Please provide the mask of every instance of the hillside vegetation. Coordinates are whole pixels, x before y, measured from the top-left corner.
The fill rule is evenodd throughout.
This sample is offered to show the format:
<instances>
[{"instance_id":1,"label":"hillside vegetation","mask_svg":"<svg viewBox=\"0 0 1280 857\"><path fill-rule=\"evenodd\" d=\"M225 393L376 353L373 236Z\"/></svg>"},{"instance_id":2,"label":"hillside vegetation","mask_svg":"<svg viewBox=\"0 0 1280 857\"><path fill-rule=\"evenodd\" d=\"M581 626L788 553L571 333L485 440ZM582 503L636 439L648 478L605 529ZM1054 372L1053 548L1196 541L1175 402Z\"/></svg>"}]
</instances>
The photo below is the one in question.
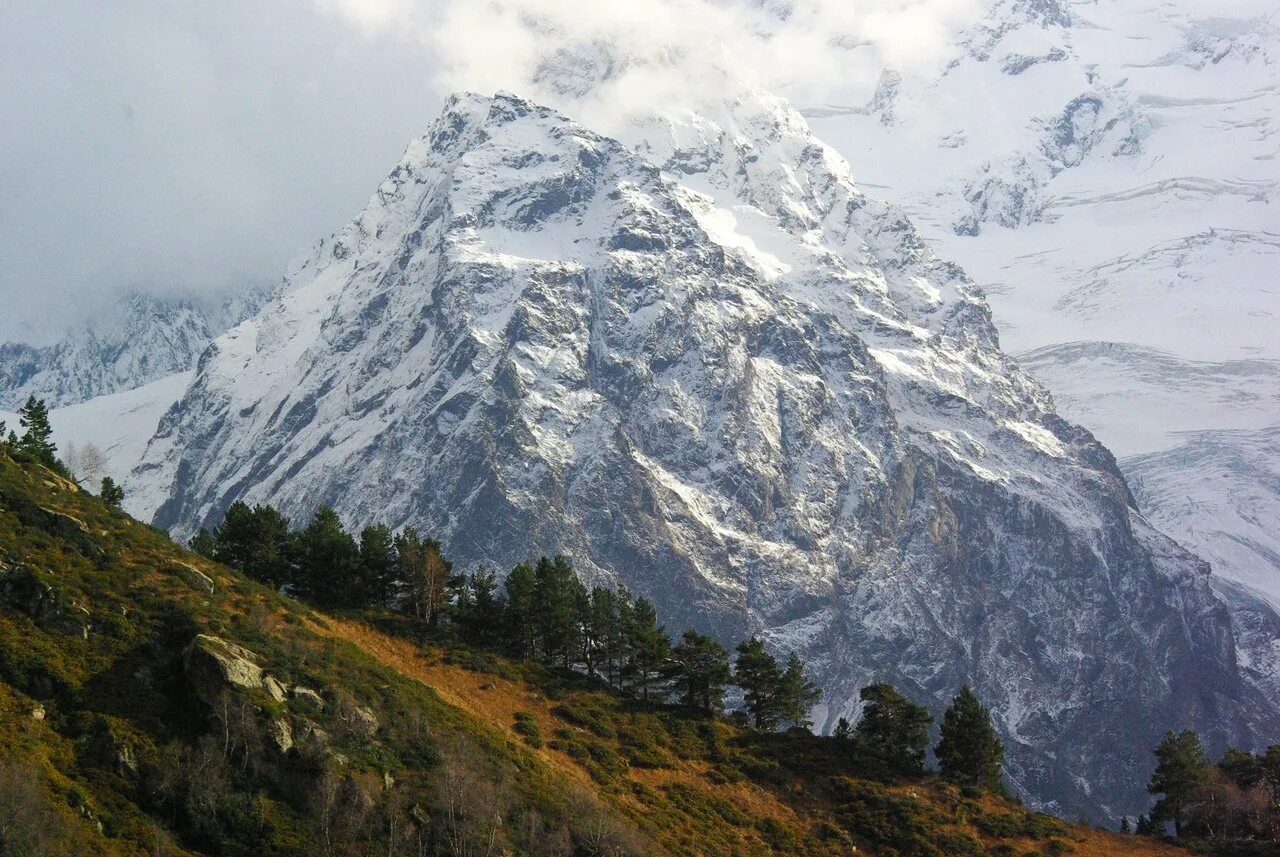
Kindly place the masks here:
<instances>
[{"instance_id":1,"label":"hillside vegetation","mask_svg":"<svg viewBox=\"0 0 1280 857\"><path fill-rule=\"evenodd\" d=\"M594 681L540 664L513 662L483 649L423 642L416 620L378 610L326 615L188 551L39 464L18 464L0 452L0 853L19 855L361 855L612 854L1151 855L1184 853L1153 839L1108 834L1031 812L1002 797L945 783L930 774L904 776L840 739L757 730L729 718L625 697Z\"/></svg>"}]
</instances>

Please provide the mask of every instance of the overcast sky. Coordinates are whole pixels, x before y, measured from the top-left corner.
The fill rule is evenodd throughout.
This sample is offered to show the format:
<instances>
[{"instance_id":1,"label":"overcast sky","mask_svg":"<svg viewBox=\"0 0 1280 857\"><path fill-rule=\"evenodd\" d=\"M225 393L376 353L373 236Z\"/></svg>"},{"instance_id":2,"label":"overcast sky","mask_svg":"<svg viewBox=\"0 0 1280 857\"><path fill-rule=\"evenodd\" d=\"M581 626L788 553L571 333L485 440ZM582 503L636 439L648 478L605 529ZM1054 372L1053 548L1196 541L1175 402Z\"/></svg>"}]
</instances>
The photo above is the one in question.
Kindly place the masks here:
<instances>
[{"instance_id":1,"label":"overcast sky","mask_svg":"<svg viewBox=\"0 0 1280 857\"><path fill-rule=\"evenodd\" d=\"M428 51L400 41L354 38L348 23L297 0L89 2L82 0L6 0L0 4L0 297L0 339L59 329L62 317L119 288L195 291L279 278L289 257L350 218L396 160L407 141L426 127L441 104Z\"/></svg>"},{"instance_id":2,"label":"overcast sky","mask_svg":"<svg viewBox=\"0 0 1280 857\"><path fill-rule=\"evenodd\" d=\"M680 52L733 58L775 91L837 82L846 98L871 85L883 62L902 69L955 19L971 13L973 0L794 0L785 27L755 4L722 0L635 0L611 5L557 0L5 0L0 3L0 311L0 339L45 340L123 289L193 293L278 281L289 259L354 216L411 138L426 129L451 89L510 89L538 97L531 80L539 63L566 45L614 42L638 62L599 105L644 97L669 98L689 84L688 74L654 76L644 59ZM876 50L849 51L849 39L871 40ZM808 92L820 101L833 93Z\"/></svg>"}]
</instances>

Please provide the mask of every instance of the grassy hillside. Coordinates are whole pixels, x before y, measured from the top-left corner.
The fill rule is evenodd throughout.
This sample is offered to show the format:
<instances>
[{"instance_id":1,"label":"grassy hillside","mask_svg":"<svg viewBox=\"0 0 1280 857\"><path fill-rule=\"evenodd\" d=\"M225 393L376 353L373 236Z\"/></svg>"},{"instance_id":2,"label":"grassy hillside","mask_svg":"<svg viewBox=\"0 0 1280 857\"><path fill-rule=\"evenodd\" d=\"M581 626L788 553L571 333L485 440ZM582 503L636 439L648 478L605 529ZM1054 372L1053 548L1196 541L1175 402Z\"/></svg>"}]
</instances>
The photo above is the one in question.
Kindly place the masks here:
<instances>
[{"instance_id":1,"label":"grassy hillside","mask_svg":"<svg viewBox=\"0 0 1280 857\"><path fill-rule=\"evenodd\" d=\"M1181 853L1152 840L1117 836L1063 823L992 795L966 794L931 777L900 780L844 743L803 733L763 734L730 721L620 697L587 681L469 649L421 644L406 620L385 614L325 616L174 545L167 536L131 519L41 467L17 465L0 453L0 853L117 855L614 854L1152 855Z\"/></svg>"}]
</instances>

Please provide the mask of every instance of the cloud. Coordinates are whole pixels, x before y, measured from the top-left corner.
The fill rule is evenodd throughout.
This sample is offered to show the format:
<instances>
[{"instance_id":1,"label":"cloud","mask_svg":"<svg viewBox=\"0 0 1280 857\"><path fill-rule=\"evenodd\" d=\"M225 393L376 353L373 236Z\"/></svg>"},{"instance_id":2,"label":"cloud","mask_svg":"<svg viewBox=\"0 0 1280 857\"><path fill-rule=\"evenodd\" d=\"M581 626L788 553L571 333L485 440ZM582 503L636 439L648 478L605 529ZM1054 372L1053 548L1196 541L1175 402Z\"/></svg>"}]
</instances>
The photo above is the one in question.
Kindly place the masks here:
<instances>
[{"instance_id":1,"label":"cloud","mask_svg":"<svg viewBox=\"0 0 1280 857\"><path fill-rule=\"evenodd\" d=\"M608 132L634 112L684 109L719 95L717 77L723 69L802 104L863 104L884 66L924 74L943 56L955 28L975 14L975 0L637 0L596 4L572 0L227 0L210 4L145 0L106 4L61 0L10 0L0 5L0 227L0 338L47 339L71 316L90 314L121 289L197 292L277 280L291 257L353 216L409 140L428 126L450 90L512 90L555 104Z\"/></svg>"},{"instance_id":2,"label":"cloud","mask_svg":"<svg viewBox=\"0 0 1280 857\"><path fill-rule=\"evenodd\" d=\"M0 338L47 339L127 288L169 293L210 291L279 279L290 257L349 218L398 158L406 142L428 125L442 97L432 84L437 72L428 53L419 47L364 43L347 22L318 13L310 0L223 0L217 3L172 3L159 0L88 4L75 0L6 0L0 9L0 242Z\"/></svg>"},{"instance_id":3,"label":"cloud","mask_svg":"<svg viewBox=\"0 0 1280 857\"><path fill-rule=\"evenodd\" d=\"M366 38L411 41L428 48L441 67L436 80L439 89L513 90L591 111L591 102L621 104L637 112L681 108L718 95L719 71L726 70L756 85L806 104L859 103L870 96L884 67L907 75L935 73L940 60L948 59L957 29L974 20L981 7L977 0L809 0L742 2L719 0L631 0L625 3L584 4L578 0L452 0L419 4L408 0L316 0L319 10L347 21Z\"/></svg>"}]
</instances>

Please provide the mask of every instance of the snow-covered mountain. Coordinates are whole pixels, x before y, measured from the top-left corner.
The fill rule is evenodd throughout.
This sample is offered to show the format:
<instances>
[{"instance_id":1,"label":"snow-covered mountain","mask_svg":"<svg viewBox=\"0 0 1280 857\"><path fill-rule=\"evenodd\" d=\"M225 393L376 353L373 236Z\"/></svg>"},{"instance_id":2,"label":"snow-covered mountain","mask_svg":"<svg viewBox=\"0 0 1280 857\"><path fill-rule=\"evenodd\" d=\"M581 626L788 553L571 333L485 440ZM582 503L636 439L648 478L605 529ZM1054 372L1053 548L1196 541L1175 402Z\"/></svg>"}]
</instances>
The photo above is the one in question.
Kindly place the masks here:
<instances>
[{"instance_id":1,"label":"snow-covered mountain","mask_svg":"<svg viewBox=\"0 0 1280 857\"><path fill-rule=\"evenodd\" d=\"M1233 623L1204 566L1139 516L1113 458L1088 432L1057 417L1047 393L1000 351L985 299L959 267L935 257L903 212L864 196L844 162L782 101L744 89L719 112L650 120L624 145L513 95L454 97L428 133L415 141L358 217L292 271L274 301L209 347L185 396L165 417L132 479L132 508L183 536L216 519L233 500L271 501L297 520L327 502L351 522L415 523L441 538L456 561L505 567L536 552L563 551L591 578L620 581L655 600L673 628L689 624L734 638L752 630L805 655L825 687L820 726L853 712L860 685L887 678L938 707L965 681L992 704L1009 745L1009 776L1019 790L1063 812L1116 813L1141 807L1150 748L1167 726L1195 725L1212 741L1251 744L1280 730L1279 700L1263 674L1242 669ZM1264 605L1253 645L1266 637Z\"/></svg>"},{"instance_id":2,"label":"snow-covered mountain","mask_svg":"<svg viewBox=\"0 0 1280 857\"><path fill-rule=\"evenodd\" d=\"M37 347L21 343L0 344L0 408L17 409L31 394L44 399L51 408L72 405L98 397L131 390L168 376L193 370L197 357L216 336L255 313L267 299L265 290L243 289L212 299L163 298L142 294L127 294L111 312L76 327L55 344Z\"/></svg>"},{"instance_id":3,"label":"snow-covered mountain","mask_svg":"<svg viewBox=\"0 0 1280 857\"><path fill-rule=\"evenodd\" d=\"M997 0L985 4L980 18L960 28L932 71L886 69L874 98L800 103L816 132L851 160L861 181L909 210L929 241L963 266L988 293L1005 348L1026 355L1029 371L1048 386L1065 416L1088 427L1122 459L1122 468L1144 486L1138 500L1156 525L1212 558L1216 572L1275 596L1280 592L1280 564L1272 552L1226 547L1256 542L1254 531L1280 529L1280 491L1274 479L1258 478L1278 465L1253 432L1280 426L1280 204L1280 28L1274 4L1252 0L1199 3L1133 3L1114 0ZM1252 510L1267 512L1255 521L1242 509L1241 488ZM850 40L850 51L870 50Z\"/></svg>"}]
</instances>

